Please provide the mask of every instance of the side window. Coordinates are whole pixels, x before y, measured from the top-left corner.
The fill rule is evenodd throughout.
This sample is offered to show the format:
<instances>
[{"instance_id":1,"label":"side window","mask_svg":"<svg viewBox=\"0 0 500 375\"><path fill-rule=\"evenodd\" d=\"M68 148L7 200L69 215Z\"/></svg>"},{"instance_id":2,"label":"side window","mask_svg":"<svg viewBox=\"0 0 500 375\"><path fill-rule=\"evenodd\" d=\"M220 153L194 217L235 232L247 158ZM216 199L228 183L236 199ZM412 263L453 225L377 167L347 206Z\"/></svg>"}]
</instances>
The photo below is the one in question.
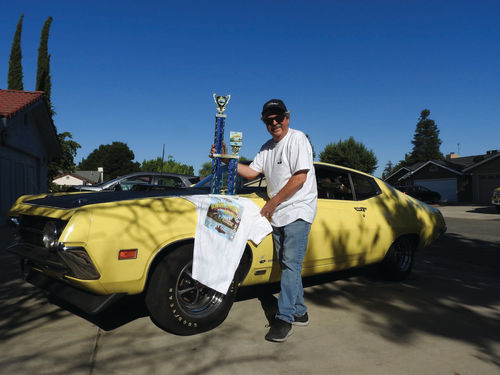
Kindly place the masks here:
<instances>
[{"instance_id":1,"label":"side window","mask_svg":"<svg viewBox=\"0 0 500 375\"><path fill-rule=\"evenodd\" d=\"M179 187L183 186L183 184L180 178L173 177L167 176L163 176L158 178L158 185L162 186L171 187Z\"/></svg>"},{"instance_id":2,"label":"side window","mask_svg":"<svg viewBox=\"0 0 500 375\"><path fill-rule=\"evenodd\" d=\"M354 187L356 198L358 200L364 200L377 195L381 192L377 184L373 178L362 175L355 174L351 174L351 176Z\"/></svg>"},{"instance_id":3,"label":"side window","mask_svg":"<svg viewBox=\"0 0 500 375\"><path fill-rule=\"evenodd\" d=\"M316 175L318 190L318 198L323 199L348 200L353 200L353 196L349 179L347 172L339 169L316 166Z\"/></svg>"},{"instance_id":4,"label":"side window","mask_svg":"<svg viewBox=\"0 0 500 375\"><path fill-rule=\"evenodd\" d=\"M138 176L134 176L121 180L120 183L121 190L131 190L134 185L147 184L151 183L151 176L145 175L140 175Z\"/></svg>"},{"instance_id":5,"label":"side window","mask_svg":"<svg viewBox=\"0 0 500 375\"><path fill-rule=\"evenodd\" d=\"M141 183L151 183L151 176L145 175L138 175L140 176L136 176L130 177L121 181L122 185L124 183L128 184Z\"/></svg>"}]
</instances>

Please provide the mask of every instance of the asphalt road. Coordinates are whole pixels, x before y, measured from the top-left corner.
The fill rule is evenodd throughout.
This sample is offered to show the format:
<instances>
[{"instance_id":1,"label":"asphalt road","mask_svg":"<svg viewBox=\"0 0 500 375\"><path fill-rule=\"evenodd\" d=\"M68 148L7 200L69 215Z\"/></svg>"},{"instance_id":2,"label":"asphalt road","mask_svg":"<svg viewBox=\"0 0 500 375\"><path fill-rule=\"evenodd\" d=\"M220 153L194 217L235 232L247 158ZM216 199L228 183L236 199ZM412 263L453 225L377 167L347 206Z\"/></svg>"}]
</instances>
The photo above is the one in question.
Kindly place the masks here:
<instances>
[{"instance_id":1,"label":"asphalt road","mask_svg":"<svg viewBox=\"0 0 500 375\"><path fill-rule=\"evenodd\" d=\"M49 302L43 294L19 279L16 258L0 250L0 374L96 374L300 374L428 374L471 375L500 373L500 215L485 207L442 207L449 231L431 247L418 253L414 271L405 283L391 283L379 279L372 269L330 275L307 280L305 291L311 322L308 327L298 327L285 344L266 343L266 314L274 308L273 288L248 288L241 291L226 321L214 330L197 336L181 337L163 332L150 321L139 298L128 298L96 318L80 316L68 306L61 307ZM7 245L7 229L0 228L0 248Z\"/></svg>"}]
</instances>

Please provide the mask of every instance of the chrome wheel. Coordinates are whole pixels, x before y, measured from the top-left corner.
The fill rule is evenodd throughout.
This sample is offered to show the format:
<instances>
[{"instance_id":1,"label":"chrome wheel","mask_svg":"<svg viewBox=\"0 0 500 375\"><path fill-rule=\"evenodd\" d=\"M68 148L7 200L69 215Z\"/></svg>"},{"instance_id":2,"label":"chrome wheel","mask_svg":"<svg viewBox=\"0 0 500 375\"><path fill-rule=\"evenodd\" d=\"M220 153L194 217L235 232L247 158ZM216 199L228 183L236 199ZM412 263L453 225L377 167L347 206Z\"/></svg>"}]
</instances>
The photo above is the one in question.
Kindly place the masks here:
<instances>
[{"instance_id":1,"label":"chrome wheel","mask_svg":"<svg viewBox=\"0 0 500 375\"><path fill-rule=\"evenodd\" d=\"M180 335L193 335L213 329L225 320L233 303L237 289L236 283L233 279L231 286L225 295L214 290L193 279L192 275L193 253L193 245L189 243L176 248L171 251L156 264L151 275L145 297L145 301L152 321L158 326L166 331Z\"/></svg>"},{"instance_id":2,"label":"chrome wheel","mask_svg":"<svg viewBox=\"0 0 500 375\"><path fill-rule=\"evenodd\" d=\"M386 277L392 280L404 280L410 273L413 265L415 249L416 244L411 238L403 237L394 242L389 249L383 261L380 265L380 268L384 275Z\"/></svg>"},{"instance_id":3,"label":"chrome wheel","mask_svg":"<svg viewBox=\"0 0 500 375\"><path fill-rule=\"evenodd\" d=\"M394 245L392 256L392 261L395 267L401 271L399 272L407 272L410 268L412 264L413 258L413 247L408 239L397 241Z\"/></svg>"},{"instance_id":4,"label":"chrome wheel","mask_svg":"<svg viewBox=\"0 0 500 375\"><path fill-rule=\"evenodd\" d=\"M177 279L175 293L176 300L179 307L185 314L195 318L202 318L209 315L215 310L216 310L223 301L224 295L200 283L192 278L192 261L191 261L183 267Z\"/></svg>"}]
</instances>

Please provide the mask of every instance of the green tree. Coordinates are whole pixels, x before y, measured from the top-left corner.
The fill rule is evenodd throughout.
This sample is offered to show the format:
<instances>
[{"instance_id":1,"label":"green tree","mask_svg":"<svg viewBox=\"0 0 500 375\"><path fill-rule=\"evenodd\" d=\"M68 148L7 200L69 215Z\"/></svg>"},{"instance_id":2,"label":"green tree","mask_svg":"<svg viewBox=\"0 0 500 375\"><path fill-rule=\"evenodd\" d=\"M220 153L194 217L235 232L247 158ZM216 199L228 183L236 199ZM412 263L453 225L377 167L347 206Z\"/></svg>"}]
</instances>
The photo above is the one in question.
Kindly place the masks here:
<instances>
[{"instance_id":1,"label":"green tree","mask_svg":"<svg viewBox=\"0 0 500 375\"><path fill-rule=\"evenodd\" d=\"M18 22L12 45L9 63L8 80L8 90L24 90L23 81L22 57L21 44L22 25L24 16L22 13Z\"/></svg>"},{"instance_id":2,"label":"green tree","mask_svg":"<svg viewBox=\"0 0 500 375\"><path fill-rule=\"evenodd\" d=\"M124 175L128 173L135 172L140 170L140 164L133 161L135 156L132 150L125 143L116 141L111 144L105 145L101 145L89 154L87 158L82 159L78 166L78 170L97 170L98 167L103 167L105 179L106 181L113 178Z\"/></svg>"},{"instance_id":3,"label":"green tree","mask_svg":"<svg viewBox=\"0 0 500 375\"><path fill-rule=\"evenodd\" d=\"M311 145L313 156L313 160L317 159L316 158L316 156L313 144L312 143L309 135L307 134L305 134Z\"/></svg>"},{"instance_id":4,"label":"green tree","mask_svg":"<svg viewBox=\"0 0 500 375\"><path fill-rule=\"evenodd\" d=\"M203 162L202 166L198 172L198 175L203 178L211 174L212 172L212 161L208 161L204 163Z\"/></svg>"},{"instance_id":5,"label":"green tree","mask_svg":"<svg viewBox=\"0 0 500 375\"><path fill-rule=\"evenodd\" d=\"M442 142L439 138L439 130L433 119L428 118L430 114L430 110L424 109L421 114L415 130L414 137L412 141L413 149L407 160L410 165L419 162L424 162L435 159L440 160L444 160L444 156L440 151L440 146Z\"/></svg>"},{"instance_id":6,"label":"green tree","mask_svg":"<svg viewBox=\"0 0 500 375\"><path fill-rule=\"evenodd\" d=\"M384 170L382 174L382 178L383 180L389 176L390 176L392 172L394 169L394 167L391 161L389 160L386 165Z\"/></svg>"},{"instance_id":7,"label":"green tree","mask_svg":"<svg viewBox=\"0 0 500 375\"><path fill-rule=\"evenodd\" d=\"M39 48L38 51L37 74L36 79L36 91L44 91L44 96L47 101L51 117L55 114L54 109L51 102L51 87L50 64L50 57L51 57L48 53L48 43L50 27L53 19L50 16L45 22L42 29Z\"/></svg>"},{"instance_id":8,"label":"green tree","mask_svg":"<svg viewBox=\"0 0 500 375\"><path fill-rule=\"evenodd\" d=\"M61 158L50 161L48 165L48 180L50 189L53 191L57 190L56 186L52 182L56 176L62 173L66 173L74 171L75 167L74 158L76 155L78 149L82 146L72 139L72 134L68 132L58 133L58 138L62 153Z\"/></svg>"},{"instance_id":9,"label":"green tree","mask_svg":"<svg viewBox=\"0 0 500 375\"><path fill-rule=\"evenodd\" d=\"M344 166L359 170L368 173L373 173L377 167L377 159L372 150L368 150L362 143L355 141L353 137L351 137L347 140L328 144L320 154L320 161Z\"/></svg>"},{"instance_id":10,"label":"green tree","mask_svg":"<svg viewBox=\"0 0 500 375\"><path fill-rule=\"evenodd\" d=\"M183 164L174 160L173 156L169 155L166 161L163 161L163 168L162 165L162 159L159 157L155 159L144 160L140 168L143 171L163 172L174 173L189 175L194 175L194 168L186 164Z\"/></svg>"},{"instance_id":11,"label":"green tree","mask_svg":"<svg viewBox=\"0 0 500 375\"><path fill-rule=\"evenodd\" d=\"M212 161L208 161L204 163L203 163L201 168L199 169L198 174L201 178L205 177L211 174L212 172ZM239 162L248 161L248 159L244 156L240 156L239 161L238 159Z\"/></svg>"},{"instance_id":12,"label":"green tree","mask_svg":"<svg viewBox=\"0 0 500 375\"><path fill-rule=\"evenodd\" d=\"M74 171L75 167L74 158L76 156L77 150L82 147L80 144L73 140L72 134L69 132L58 133L58 137L61 148L62 153L62 157L59 162L59 169L64 172L69 172Z\"/></svg>"}]
</instances>

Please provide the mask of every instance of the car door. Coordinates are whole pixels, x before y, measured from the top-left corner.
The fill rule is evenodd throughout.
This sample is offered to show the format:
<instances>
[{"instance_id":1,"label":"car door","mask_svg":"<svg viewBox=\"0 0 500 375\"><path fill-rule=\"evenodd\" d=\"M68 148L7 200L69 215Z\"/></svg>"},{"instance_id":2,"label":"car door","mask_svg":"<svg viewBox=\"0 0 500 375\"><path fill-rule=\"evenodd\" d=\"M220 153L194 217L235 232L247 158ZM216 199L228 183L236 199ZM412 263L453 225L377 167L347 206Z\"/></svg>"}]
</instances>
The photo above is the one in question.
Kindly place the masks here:
<instances>
[{"instance_id":1,"label":"car door","mask_svg":"<svg viewBox=\"0 0 500 375\"><path fill-rule=\"evenodd\" d=\"M303 265L305 270L310 268L317 272L332 270L337 270L349 267L355 262L359 250L364 228L364 210L355 199L351 180L348 171L343 169L324 165L315 165L318 190L317 214L312 226L307 251Z\"/></svg>"},{"instance_id":2,"label":"car door","mask_svg":"<svg viewBox=\"0 0 500 375\"><path fill-rule=\"evenodd\" d=\"M356 248L349 251L352 256L351 260L357 265L366 264L381 260L392 242L394 235L386 214L388 207L381 190L374 178L360 173L356 173L351 171L350 176L354 191L354 197L356 202L355 209L360 213L362 219L360 223L359 234L359 239Z\"/></svg>"}]
</instances>

